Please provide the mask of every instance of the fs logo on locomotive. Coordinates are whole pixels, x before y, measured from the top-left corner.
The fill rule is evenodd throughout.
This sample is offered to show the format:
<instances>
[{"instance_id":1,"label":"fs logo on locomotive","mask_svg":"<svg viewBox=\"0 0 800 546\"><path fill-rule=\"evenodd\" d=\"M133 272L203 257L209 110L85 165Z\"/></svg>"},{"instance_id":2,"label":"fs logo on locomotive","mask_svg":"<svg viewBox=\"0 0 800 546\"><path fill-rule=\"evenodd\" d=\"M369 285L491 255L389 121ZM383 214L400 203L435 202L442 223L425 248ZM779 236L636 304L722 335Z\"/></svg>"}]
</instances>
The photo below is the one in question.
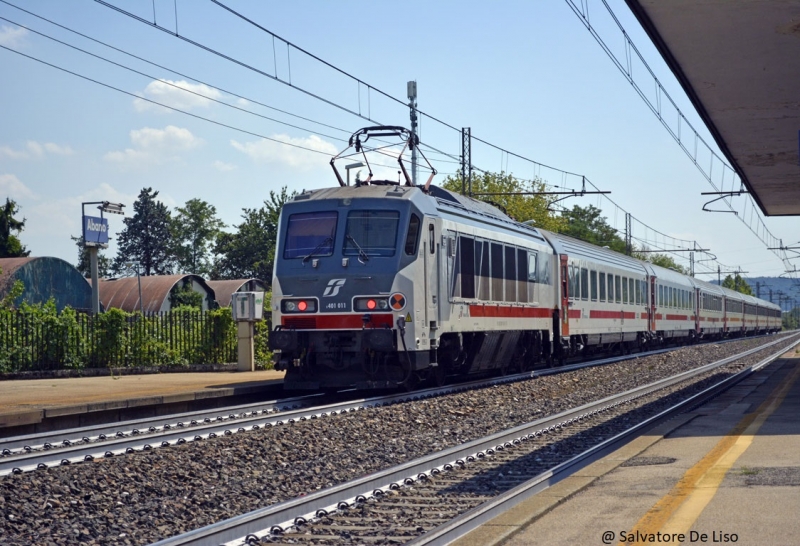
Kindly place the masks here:
<instances>
[{"instance_id":1,"label":"fs logo on locomotive","mask_svg":"<svg viewBox=\"0 0 800 546\"><path fill-rule=\"evenodd\" d=\"M338 295L340 289L345 283L347 279L331 279L328 284L323 294L323 297L333 297Z\"/></svg>"}]
</instances>

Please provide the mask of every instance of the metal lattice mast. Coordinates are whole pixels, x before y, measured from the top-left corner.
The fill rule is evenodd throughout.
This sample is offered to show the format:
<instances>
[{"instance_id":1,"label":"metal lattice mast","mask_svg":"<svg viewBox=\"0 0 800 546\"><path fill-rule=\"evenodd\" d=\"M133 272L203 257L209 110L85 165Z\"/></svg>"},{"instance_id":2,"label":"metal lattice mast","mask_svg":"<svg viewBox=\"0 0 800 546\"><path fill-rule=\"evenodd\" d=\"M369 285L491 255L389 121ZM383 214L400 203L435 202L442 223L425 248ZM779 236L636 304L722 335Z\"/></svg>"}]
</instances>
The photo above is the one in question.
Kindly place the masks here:
<instances>
[{"instance_id":1,"label":"metal lattice mast","mask_svg":"<svg viewBox=\"0 0 800 546\"><path fill-rule=\"evenodd\" d=\"M465 195L472 195L472 176L471 153L471 128L462 128L461 133L462 140L461 169L462 189L461 193Z\"/></svg>"},{"instance_id":2,"label":"metal lattice mast","mask_svg":"<svg viewBox=\"0 0 800 546\"><path fill-rule=\"evenodd\" d=\"M625 236L626 254L630 256L632 253L632 222L630 213L626 212L625 215Z\"/></svg>"}]
</instances>

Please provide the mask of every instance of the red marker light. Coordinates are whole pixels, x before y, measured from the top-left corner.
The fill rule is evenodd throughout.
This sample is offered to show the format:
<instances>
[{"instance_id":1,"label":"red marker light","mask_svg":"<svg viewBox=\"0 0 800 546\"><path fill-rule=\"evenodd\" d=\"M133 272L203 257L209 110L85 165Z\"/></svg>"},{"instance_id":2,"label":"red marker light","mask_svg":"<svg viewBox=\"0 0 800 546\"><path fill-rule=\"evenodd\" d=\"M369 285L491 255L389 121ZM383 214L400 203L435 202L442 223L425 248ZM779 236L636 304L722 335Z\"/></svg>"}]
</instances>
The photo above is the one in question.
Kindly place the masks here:
<instances>
[{"instance_id":1,"label":"red marker light","mask_svg":"<svg viewBox=\"0 0 800 546\"><path fill-rule=\"evenodd\" d=\"M372 299L369 299L367 303L367 308L371 310L375 309L377 304L376 305L376 301Z\"/></svg>"},{"instance_id":2,"label":"red marker light","mask_svg":"<svg viewBox=\"0 0 800 546\"><path fill-rule=\"evenodd\" d=\"M300 301L298 304L298 309L301 311L306 311L307 307L307 303L304 301Z\"/></svg>"}]
</instances>

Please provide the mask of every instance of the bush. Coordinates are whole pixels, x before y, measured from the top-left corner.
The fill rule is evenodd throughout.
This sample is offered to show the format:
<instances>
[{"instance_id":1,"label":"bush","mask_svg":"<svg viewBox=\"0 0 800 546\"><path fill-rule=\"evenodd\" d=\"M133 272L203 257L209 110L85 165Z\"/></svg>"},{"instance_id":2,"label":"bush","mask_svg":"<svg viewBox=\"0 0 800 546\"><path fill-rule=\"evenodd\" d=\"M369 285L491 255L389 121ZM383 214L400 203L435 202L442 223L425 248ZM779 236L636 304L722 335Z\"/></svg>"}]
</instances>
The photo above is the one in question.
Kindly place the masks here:
<instances>
[{"instance_id":1,"label":"bush","mask_svg":"<svg viewBox=\"0 0 800 546\"><path fill-rule=\"evenodd\" d=\"M96 315L79 313L70 307L58 312L52 300L44 304L30 305L23 303L18 309L0 308L0 373L70 368L180 365L236 362L236 332L229 308L205 312L189 307L180 307L168 313L144 316L115 309Z\"/></svg>"}]
</instances>

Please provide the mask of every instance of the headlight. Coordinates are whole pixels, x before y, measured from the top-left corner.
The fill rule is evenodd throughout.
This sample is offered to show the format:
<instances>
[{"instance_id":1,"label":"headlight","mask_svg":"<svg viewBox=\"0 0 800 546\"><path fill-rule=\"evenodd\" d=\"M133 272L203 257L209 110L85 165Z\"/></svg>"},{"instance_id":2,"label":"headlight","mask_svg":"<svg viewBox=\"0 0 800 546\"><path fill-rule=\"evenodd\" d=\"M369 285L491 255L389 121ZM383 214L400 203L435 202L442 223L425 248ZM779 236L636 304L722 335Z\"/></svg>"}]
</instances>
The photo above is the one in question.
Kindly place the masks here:
<instances>
[{"instance_id":1,"label":"headlight","mask_svg":"<svg viewBox=\"0 0 800 546\"><path fill-rule=\"evenodd\" d=\"M312 299L286 300L281 301L281 310L285 313L312 313L317 311L317 304L316 299L310 298Z\"/></svg>"},{"instance_id":2,"label":"headlight","mask_svg":"<svg viewBox=\"0 0 800 546\"><path fill-rule=\"evenodd\" d=\"M388 310L388 300L382 297L360 297L354 299L354 311L365 311L369 312L379 310Z\"/></svg>"}]
</instances>

